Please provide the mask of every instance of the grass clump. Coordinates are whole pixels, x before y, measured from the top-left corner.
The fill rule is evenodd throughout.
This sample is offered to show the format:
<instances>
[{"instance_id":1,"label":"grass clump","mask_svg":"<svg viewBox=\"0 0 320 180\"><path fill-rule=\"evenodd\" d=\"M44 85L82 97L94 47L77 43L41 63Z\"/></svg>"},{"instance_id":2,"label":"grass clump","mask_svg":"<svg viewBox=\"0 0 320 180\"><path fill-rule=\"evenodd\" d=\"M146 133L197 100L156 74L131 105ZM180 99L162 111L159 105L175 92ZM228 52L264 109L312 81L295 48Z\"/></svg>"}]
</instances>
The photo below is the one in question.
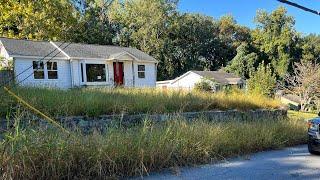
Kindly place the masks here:
<instances>
[{"instance_id":1,"label":"grass clump","mask_svg":"<svg viewBox=\"0 0 320 180\"><path fill-rule=\"evenodd\" d=\"M303 121L291 119L258 121L254 122L228 122L222 123L212 122L199 119L192 122L181 120L169 121L159 124L146 121L142 124L126 129L119 127L110 127L106 134L94 133L86 136L76 133L66 135L54 130L29 129L7 134L5 138L0 145L1 154L0 161L2 178L9 179L102 179L108 177L123 177L144 175L152 171L157 171L165 168L206 163L229 157L247 154L264 150L275 149L300 144L306 142L306 127Z\"/></svg>"},{"instance_id":2,"label":"grass clump","mask_svg":"<svg viewBox=\"0 0 320 180\"><path fill-rule=\"evenodd\" d=\"M155 89L81 89L63 90L51 89L29 88L18 88L13 90L31 104L43 112L52 116L69 116L78 115L95 116L107 114L114 114L125 113L129 114L150 113L161 113L184 112L196 111L236 109L241 110L262 109L272 109L281 107L279 101L260 96L247 94L242 92L220 93L196 92L172 91L163 91ZM10 107L15 105L16 102L7 95L4 94L3 99L0 103L0 115L4 116Z\"/></svg>"}]
</instances>

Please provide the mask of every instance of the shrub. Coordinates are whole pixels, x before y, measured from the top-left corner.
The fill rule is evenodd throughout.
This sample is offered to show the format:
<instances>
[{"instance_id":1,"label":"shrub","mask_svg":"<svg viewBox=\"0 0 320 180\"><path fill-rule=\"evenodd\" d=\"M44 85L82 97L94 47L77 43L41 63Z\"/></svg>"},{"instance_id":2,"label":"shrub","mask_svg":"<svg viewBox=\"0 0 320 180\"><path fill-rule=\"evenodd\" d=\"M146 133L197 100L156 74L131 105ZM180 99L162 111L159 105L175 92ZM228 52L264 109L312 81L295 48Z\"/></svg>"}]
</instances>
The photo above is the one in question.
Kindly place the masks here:
<instances>
[{"instance_id":1,"label":"shrub","mask_svg":"<svg viewBox=\"0 0 320 180\"><path fill-rule=\"evenodd\" d=\"M266 96L273 96L275 87L276 87L276 78L272 71L270 67L270 65L265 66L263 65L265 64L261 63L258 68L256 72L255 72L251 75L249 80L247 81L248 85L248 89L249 93L258 94L260 94Z\"/></svg>"},{"instance_id":2,"label":"shrub","mask_svg":"<svg viewBox=\"0 0 320 180\"><path fill-rule=\"evenodd\" d=\"M194 90L199 91L212 92L213 90L213 82L210 81L212 80L206 79L201 79L199 82L195 83L195 85Z\"/></svg>"}]
</instances>

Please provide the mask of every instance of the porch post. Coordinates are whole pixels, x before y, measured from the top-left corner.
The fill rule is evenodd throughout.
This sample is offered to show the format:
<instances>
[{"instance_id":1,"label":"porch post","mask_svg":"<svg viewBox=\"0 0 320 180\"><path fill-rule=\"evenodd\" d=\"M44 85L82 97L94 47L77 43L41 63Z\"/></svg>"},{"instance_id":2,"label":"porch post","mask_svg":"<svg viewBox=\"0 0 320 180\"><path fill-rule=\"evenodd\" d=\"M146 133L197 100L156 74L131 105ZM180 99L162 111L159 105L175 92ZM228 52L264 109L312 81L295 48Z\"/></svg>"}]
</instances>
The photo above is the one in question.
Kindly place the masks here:
<instances>
[{"instance_id":1,"label":"porch post","mask_svg":"<svg viewBox=\"0 0 320 180\"><path fill-rule=\"evenodd\" d=\"M133 82L132 86L135 87L135 77L134 64L133 59L132 62L132 72L133 78Z\"/></svg>"}]
</instances>

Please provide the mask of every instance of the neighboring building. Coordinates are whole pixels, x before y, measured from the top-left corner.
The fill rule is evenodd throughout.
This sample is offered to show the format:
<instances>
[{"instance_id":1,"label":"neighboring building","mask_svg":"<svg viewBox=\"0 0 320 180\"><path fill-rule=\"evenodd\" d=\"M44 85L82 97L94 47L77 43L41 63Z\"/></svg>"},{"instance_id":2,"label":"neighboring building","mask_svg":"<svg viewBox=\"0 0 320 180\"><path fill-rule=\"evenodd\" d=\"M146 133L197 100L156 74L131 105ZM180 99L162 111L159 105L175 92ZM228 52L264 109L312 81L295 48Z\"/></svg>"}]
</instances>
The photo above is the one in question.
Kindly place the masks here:
<instances>
[{"instance_id":1,"label":"neighboring building","mask_svg":"<svg viewBox=\"0 0 320 180\"><path fill-rule=\"evenodd\" d=\"M222 90L222 89L230 87L235 86L241 89L245 87L245 80L233 74L224 72L222 71L189 71L184 74L172 80L162 81L158 81L156 86L165 89L167 88L178 89L192 90L195 87L196 83L201 82L199 81L207 79L210 80L213 84L213 90L216 91Z\"/></svg>"},{"instance_id":2,"label":"neighboring building","mask_svg":"<svg viewBox=\"0 0 320 180\"><path fill-rule=\"evenodd\" d=\"M16 82L24 86L38 86L64 88L69 88L85 86L113 86L118 85L128 87L156 87L156 69L157 63L156 59L137 49L117 46L95 45L86 44L68 43L40 41L20 40L4 38L0 38L0 56L13 60L13 67L16 78Z\"/></svg>"},{"instance_id":3,"label":"neighboring building","mask_svg":"<svg viewBox=\"0 0 320 180\"><path fill-rule=\"evenodd\" d=\"M280 100L283 104L287 105L290 110L300 110L301 106L301 98L299 96L291 94L285 94L284 91L280 90L279 89L276 93L276 97L280 99Z\"/></svg>"}]
</instances>

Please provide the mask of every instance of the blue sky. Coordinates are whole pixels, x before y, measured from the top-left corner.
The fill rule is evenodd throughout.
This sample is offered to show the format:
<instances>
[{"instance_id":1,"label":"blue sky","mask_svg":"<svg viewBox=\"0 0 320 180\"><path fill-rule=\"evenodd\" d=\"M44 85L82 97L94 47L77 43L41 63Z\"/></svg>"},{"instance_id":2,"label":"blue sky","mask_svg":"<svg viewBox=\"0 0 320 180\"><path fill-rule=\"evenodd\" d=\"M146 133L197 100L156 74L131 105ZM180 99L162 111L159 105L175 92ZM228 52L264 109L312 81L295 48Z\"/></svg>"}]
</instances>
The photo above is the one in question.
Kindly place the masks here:
<instances>
[{"instance_id":1,"label":"blue sky","mask_svg":"<svg viewBox=\"0 0 320 180\"><path fill-rule=\"evenodd\" d=\"M217 19L218 18L226 14L229 14L233 15L239 24L245 25L251 28L256 27L253 21L257 10L262 9L266 10L270 12L280 6L286 7L289 15L291 15L295 18L296 22L296 30L304 34L313 33L320 34L320 16L306 12L291 6L283 4L275 0L180 0L179 5L179 10L183 12L188 12L199 13L211 16ZM300 4L318 11L320 11L320 0L290 0L293 2Z\"/></svg>"}]
</instances>

